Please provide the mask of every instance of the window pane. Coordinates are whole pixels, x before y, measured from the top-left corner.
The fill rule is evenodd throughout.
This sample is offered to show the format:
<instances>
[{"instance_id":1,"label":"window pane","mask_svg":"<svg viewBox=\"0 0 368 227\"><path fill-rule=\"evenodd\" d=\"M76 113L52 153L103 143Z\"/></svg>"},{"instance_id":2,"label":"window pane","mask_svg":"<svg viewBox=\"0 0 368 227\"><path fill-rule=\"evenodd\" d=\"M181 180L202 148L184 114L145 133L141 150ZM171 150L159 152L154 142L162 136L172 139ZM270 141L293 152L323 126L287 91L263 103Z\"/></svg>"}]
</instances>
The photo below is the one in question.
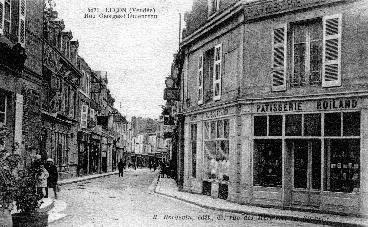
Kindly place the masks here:
<instances>
[{"instance_id":1,"label":"window pane","mask_svg":"<svg viewBox=\"0 0 368 227\"><path fill-rule=\"evenodd\" d=\"M320 40L316 40L318 41L312 41L310 45L310 84L319 84L321 80L322 59L322 41Z\"/></svg>"},{"instance_id":2,"label":"window pane","mask_svg":"<svg viewBox=\"0 0 368 227\"><path fill-rule=\"evenodd\" d=\"M218 120L217 123L217 137L220 138L224 138L224 131L223 124L223 120Z\"/></svg>"},{"instance_id":3,"label":"window pane","mask_svg":"<svg viewBox=\"0 0 368 227\"><path fill-rule=\"evenodd\" d=\"M294 44L294 72L293 77L291 83L294 84L299 85L304 82L305 76L305 60L306 60L305 56L306 50L305 43L302 43L298 44Z\"/></svg>"},{"instance_id":4,"label":"window pane","mask_svg":"<svg viewBox=\"0 0 368 227\"><path fill-rule=\"evenodd\" d=\"M322 26L322 22L321 20L317 20L310 24L309 28L310 34L310 39L313 40L322 40L323 37L322 28L323 30Z\"/></svg>"},{"instance_id":5,"label":"window pane","mask_svg":"<svg viewBox=\"0 0 368 227\"><path fill-rule=\"evenodd\" d=\"M204 145L205 153L205 157L206 171L207 169L206 174L208 178L216 178L216 172L217 174L216 165L216 142L214 141L205 141Z\"/></svg>"},{"instance_id":6,"label":"window pane","mask_svg":"<svg viewBox=\"0 0 368 227\"><path fill-rule=\"evenodd\" d=\"M360 139L326 139L325 142L325 165L326 167L324 184L327 191L342 192L357 192L360 186Z\"/></svg>"},{"instance_id":7,"label":"window pane","mask_svg":"<svg viewBox=\"0 0 368 227\"><path fill-rule=\"evenodd\" d=\"M302 43L306 42L306 27L307 26L299 24L301 25L294 25L294 35L293 33L294 37L294 43Z\"/></svg>"},{"instance_id":8,"label":"window pane","mask_svg":"<svg viewBox=\"0 0 368 227\"><path fill-rule=\"evenodd\" d=\"M229 138L229 121L230 120L226 119L224 121L224 136L225 138Z\"/></svg>"},{"instance_id":9,"label":"window pane","mask_svg":"<svg viewBox=\"0 0 368 227\"><path fill-rule=\"evenodd\" d=\"M6 99L5 95L0 95L0 112L5 112L5 107Z\"/></svg>"},{"instance_id":10,"label":"window pane","mask_svg":"<svg viewBox=\"0 0 368 227\"><path fill-rule=\"evenodd\" d=\"M254 119L254 136L267 136L267 116L255 116Z\"/></svg>"},{"instance_id":11,"label":"window pane","mask_svg":"<svg viewBox=\"0 0 368 227\"><path fill-rule=\"evenodd\" d=\"M211 135L210 138L213 139L217 138L216 131L216 123L217 122L213 121L209 124L211 124L211 127L210 132L211 130L210 135Z\"/></svg>"},{"instance_id":12,"label":"window pane","mask_svg":"<svg viewBox=\"0 0 368 227\"><path fill-rule=\"evenodd\" d=\"M216 72L215 76L215 80L218 80L220 77L220 64L216 64L215 67L215 74Z\"/></svg>"},{"instance_id":13,"label":"window pane","mask_svg":"<svg viewBox=\"0 0 368 227\"><path fill-rule=\"evenodd\" d=\"M195 124L193 125L191 125L191 142L192 160L192 177L196 178L196 160L197 156L196 152L197 144L197 125Z\"/></svg>"},{"instance_id":14,"label":"window pane","mask_svg":"<svg viewBox=\"0 0 368 227\"><path fill-rule=\"evenodd\" d=\"M300 114L296 114L294 115L286 115L285 118L285 128L286 126L285 132L286 136L301 136L302 134L302 115Z\"/></svg>"},{"instance_id":15,"label":"window pane","mask_svg":"<svg viewBox=\"0 0 368 227\"><path fill-rule=\"evenodd\" d=\"M296 140L291 142L294 146L294 188L307 188L308 160L308 142L305 140Z\"/></svg>"},{"instance_id":16,"label":"window pane","mask_svg":"<svg viewBox=\"0 0 368 227\"><path fill-rule=\"evenodd\" d=\"M5 121L5 114L4 113L0 113L0 123L3 123L4 125Z\"/></svg>"},{"instance_id":17,"label":"window pane","mask_svg":"<svg viewBox=\"0 0 368 227\"><path fill-rule=\"evenodd\" d=\"M209 122L204 122L204 139L209 139Z\"/></svg>"},{"instance_id":18,"label":"window pane","mask_svg":"<svg viewBox=\"0 0 368 227\"><path fill-rule=\"evenodd\" d=\"M220 91L219 83L216 83L215 86L215 94L214 92L215 96L216 96L220 95L219 91Z\"/></svg>"},{"instance_id":19,"label":"window pane","mask_svg":"<svg viewBox=\"0 0 368 227\"><path fill-rule=\"evenodd\" d=\"M258 186L271 187L281 187L282 185L282 140L255 140L254 167L254 185Z\"/></svg>"},{"instance_id":20,"label":"window pane","mask_svg":"<svg viewBox=\"0 0 368 227\"><path fill-rule=\"evenodd\" d=\"M282 136L282 115L273 115L269 116L269 135L272 136Z\"/></svg>"},{"instance_id":21,"label":"window pane","mask_svg":"<svg viewBox=\"0 0 368 227\"><path fill-rule=\"evenodd\" d=\"M354 112L350 113L350 112L348 113L343 113L343 135L346 136L360 136L360 113L358 112Z\"/></svg>"},{"instance_id":22,"label":"window pane","mask_svg":"<svg viewBox=\"0 0 368 227\"><path fill-rule=\"evenodd\" d=\"M325 132L325 136L341 136L341 113L326 113L325 116L324 128Z\"/></svg>"},{"instance_id":23,"label":"window pane","mask_svg":"<svg viewBox=\"0 0 368 227\"><path fill-rule=\"evenodd\" d=\"M320 189L321 187L321 142L320 140L316 141L318 140L312 142L312 189Z\"/></svg>"},{"instance_id":24,"label":"window pane","mask_svg":"<svg viewBox=\"0 0 368 227\"><path fill-rule=\"evenodd\" d=\"M304 135L307 136L320 136L321 134L321 114L305 114L304 117Z\"/></svg>"}]
</instances>

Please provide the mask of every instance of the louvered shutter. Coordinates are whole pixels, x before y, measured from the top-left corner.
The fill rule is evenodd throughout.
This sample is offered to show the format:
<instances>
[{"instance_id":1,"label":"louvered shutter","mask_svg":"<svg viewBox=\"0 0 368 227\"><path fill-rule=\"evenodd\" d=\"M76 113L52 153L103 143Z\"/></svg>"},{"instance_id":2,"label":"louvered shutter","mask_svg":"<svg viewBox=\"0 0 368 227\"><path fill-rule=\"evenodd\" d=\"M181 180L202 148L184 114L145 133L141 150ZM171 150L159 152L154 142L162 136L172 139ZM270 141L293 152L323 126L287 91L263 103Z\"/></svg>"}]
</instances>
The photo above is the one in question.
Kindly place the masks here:
<instances>
[{"instance_id":1,"label":"louvered shutter","mask_svg":"<svg viewBox=\"0 0 368 227\"><path fill-rule=\"evenodd\" d=\"M221 97L221 86L222 68L222 44L220 44L215 46L214 57L214 65L213 84L213 91L214 97L213 95L213 100L219 100Z\"/></svg>"},{"instance_id":2,"label":"louvered shutter","mask_svg":"<svg viewBox=\"0 0 368 227\"><path fill-rule=\"evenodd\" d=\"M198 79L197 77L198 83L198 104L203 104L203 55L202 53L199 57L198 62Z\"/></svg>"},{"instance_id":3,"label":"louvered shutter","mask_svg":"<svg viewBox=\"0 0 368 227\"><path fill-rule=\"evenodd\" d=\"M272 38L273 42L272 57L272 90L275 91L282 91L286 90L286 69L287 63L286 65L287 57L287 26L288 25L284 24L274 28Z\"/></svg>"},{"instance_id":4,"label":"louvered shutter","mask_svg":"<svg viewBox=\"0 0 368 227\"><path fill-rule=\"evenodd\" d=\"M4 20L4 0L0 0L0 34L3 34Z\"/></svg>"},{"instance_id":5,"label":"louvered shutter","mask_svg":"<svg viewBox=\"0 0 368 227\"><path fill-rule=\"evenodd\" d=\"M26 0L20 0L19 9L19 32L18 41L24 48L25 44L25 27L26 9Z\"/></svg>"},{"instance_id":6,"label":"louvered shutter","mask_svg":"<svg viewBox=\"0 0 368 227\"><path fill-rule=\"evenodd\" d=\"M322 82L322 86L325 87L341 86L341 35L341 15L334 15L330 16L323 17L323 55Z\"/></svg>"}]
</instances>

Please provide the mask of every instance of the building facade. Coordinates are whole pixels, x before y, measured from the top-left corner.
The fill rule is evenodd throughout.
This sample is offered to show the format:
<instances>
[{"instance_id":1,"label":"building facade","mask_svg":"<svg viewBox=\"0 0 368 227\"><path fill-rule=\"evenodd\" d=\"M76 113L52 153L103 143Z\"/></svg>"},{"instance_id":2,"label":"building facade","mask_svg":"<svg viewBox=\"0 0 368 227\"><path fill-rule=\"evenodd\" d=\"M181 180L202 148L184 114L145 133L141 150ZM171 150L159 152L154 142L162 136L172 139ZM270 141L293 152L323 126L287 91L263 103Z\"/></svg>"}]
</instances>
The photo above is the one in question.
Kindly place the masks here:
<instances>
[{"instance_id":1,"label":"building facade","mask_svg":"<svg viewBox=\"0 0 368 227\"><path fill-rule=\"evenodd\" d=\"M298 208L322 211L355 214L367 214L368 171L366 150L367 146L367 80L365 76L367 59L366 36L368 30L365 22L368 4L364 1L270 1L195 1L192 13L187 15L187 26L181 46L181 53L184 57L181 79L183 113L185 117L184 132L184 190L206 194L240 203L287 208Z\"/></svg>"}]
</instances>

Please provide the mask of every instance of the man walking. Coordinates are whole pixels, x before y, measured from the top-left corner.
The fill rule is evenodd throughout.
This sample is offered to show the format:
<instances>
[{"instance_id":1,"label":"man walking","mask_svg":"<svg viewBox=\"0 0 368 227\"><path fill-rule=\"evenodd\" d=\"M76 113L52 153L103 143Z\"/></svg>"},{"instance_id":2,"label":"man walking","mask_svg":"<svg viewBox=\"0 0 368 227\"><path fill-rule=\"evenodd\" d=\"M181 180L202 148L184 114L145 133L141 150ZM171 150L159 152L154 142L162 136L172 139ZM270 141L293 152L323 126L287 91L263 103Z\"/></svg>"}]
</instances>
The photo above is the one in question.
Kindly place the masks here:
<instances>
[{"instance_id":1,"label":"man walking","mask_svg":"<svg viewBox=\"0 0 368 227\"><path fill-rule=\"evenodd\" d=\"M119 178L120 176L123 177L124 164L121 158L118 164Z\"/></svg>"},{"instance_id":2,"label":"man walking","mask_svg":"<svg viewBox=\"0 0 368 227\"><path fill-rule=\"evenodd\" d=\"M47 180L46 196L45 196L47 199L48 195L48 188L52 188L54 192L54 198L57 199L57 189L58 173L57 168L54 164L53 159L49 158L46 163L45 167L49 173L49 178L48 176Z\"/></svg>"}]
</instances>

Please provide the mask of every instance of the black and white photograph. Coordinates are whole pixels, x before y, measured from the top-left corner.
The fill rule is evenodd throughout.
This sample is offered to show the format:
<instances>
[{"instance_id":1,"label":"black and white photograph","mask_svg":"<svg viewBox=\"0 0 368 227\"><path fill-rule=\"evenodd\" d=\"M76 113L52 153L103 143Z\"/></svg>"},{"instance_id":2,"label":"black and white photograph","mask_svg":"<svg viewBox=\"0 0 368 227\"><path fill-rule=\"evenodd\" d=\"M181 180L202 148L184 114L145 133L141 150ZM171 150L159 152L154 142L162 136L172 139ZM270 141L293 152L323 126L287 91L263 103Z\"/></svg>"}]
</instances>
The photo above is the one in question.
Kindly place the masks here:
<instances>
[{"instance_id":1,"label":"black and white photograph","mask_svg":"<svg viewBox=\"0 0 368 227\"><path fill-rule=\"evenodd\" d=\"M368 226L368 0L0 0L0 227L93 227L260 226Z\"/></svg>"}]
</instances>

